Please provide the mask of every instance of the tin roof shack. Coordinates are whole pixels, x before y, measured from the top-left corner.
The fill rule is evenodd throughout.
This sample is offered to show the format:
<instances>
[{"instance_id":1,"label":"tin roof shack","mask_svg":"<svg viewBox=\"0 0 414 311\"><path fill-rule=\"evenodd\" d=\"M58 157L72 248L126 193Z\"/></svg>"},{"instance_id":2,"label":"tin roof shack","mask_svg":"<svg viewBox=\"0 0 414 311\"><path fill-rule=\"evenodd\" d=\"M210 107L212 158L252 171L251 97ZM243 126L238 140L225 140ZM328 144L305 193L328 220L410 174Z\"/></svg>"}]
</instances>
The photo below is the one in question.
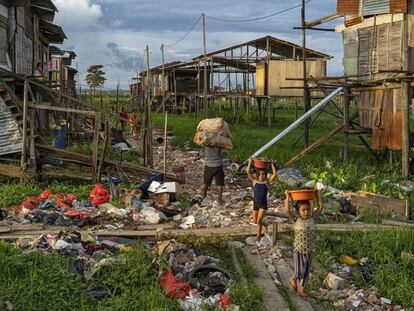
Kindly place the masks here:
<instances>
[{"instance_id":1,"label":"tin roof shack","mask_svg":"<svg viewBox=\"0 0 414 311\"><path fill-rule=\"evenodd\" d=\"M50 46L50 61L48 66L49 76L49 80L55 83L57 88L61 90L65 93L73 95L76 94L75 83L75 77L77 70L72 67L72 62L76 57L76 53L72 51L68 51L62 50L55 46Z\"/></svg>"},{"instance_id":2,"label":"tin roof shack","mask_svg":"<svg viewBox=\"0 0 414 311\"><path fill-rule=\"evenodd\" d=\"M160 66L154 67L150 69L150 84L151 94L154 96L163 96L164 92L179 96L189 94L197 93L198 91L199 80L198 71L194 63L192 62L187 63L179 61L175 61ZM143 89L147 88L147 71L143 71L139 74L142 78L142 85ZM204 77L200 76L201 83L203 83Z\"/></svg>"},{"instance_id":3,"label":"tin roof shack","mask_svg":"<svg viewBox=\"0 0 414 311\"><path fill-rule=\"evenodd\" d=\"M402 150L403 156L403 174L408 175L409 139L408 110L412 97L410 83L413 79L414 27L413 2L405 0L337 0L337 13L345 17L344 24L337 26L336 31L343 34L344 54L343 62L345 75L357 79L352 84L357 95L355 101L359 110L359 120L360 126L372 132L371 148L375 150Z\"/></svg>"}]
</instances>

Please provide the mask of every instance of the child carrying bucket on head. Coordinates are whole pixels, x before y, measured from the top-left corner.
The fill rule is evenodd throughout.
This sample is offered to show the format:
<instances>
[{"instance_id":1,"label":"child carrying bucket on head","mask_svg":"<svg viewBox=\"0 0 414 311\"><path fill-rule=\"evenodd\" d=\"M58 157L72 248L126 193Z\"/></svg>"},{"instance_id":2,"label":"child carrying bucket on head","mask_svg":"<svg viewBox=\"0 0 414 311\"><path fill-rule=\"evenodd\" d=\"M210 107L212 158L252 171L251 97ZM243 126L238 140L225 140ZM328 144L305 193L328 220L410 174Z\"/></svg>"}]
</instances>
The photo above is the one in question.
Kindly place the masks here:
<instances>
[{"instance_id":1,"label":"child carrying bucket on head","mask_svg":"<svg viewBox=\"0 0 414 311\"><path fill-rule=\"evenodd\" d=\"M315 239L315 231L316 227L313 219L319 216L323 208L320 192L318 191L304 190L304 192L294 191L299 195L305 194L306 191L312 198L306 199L304 198L292 198L291 196L293 192L285 191L285 210L289 218L294 221L294 235L295 233L293 254L295 269L295 273L290 280L290 288L293 292L297 292L297 281L301 279L299 294L304 300L310 300L305 290L310 275ZM290 201L295 199L297 199L294 205L295 207L294 212L290 207ZM312 208L310 200L313 198L314 203ZM316 204L319 206L315 211L314 207Z\"/></svg>"},{"instance_id":2,"label":"child carrying bucket on head","mask_svg":"<svg viewBox=\"0 0 414 311\"><path fill-rule=\"evenodd\" d=\"M261 235L263 226L265 226L266 234L268 229L266 224L263 223L263 220L266 214L267 206L267 197L270 186L277 177L277 171L273 161L271 162L272 170L272 176L267 180L267 168L256 168L256 172L255 176L251 173L252 159L249 159L247 170L248 176L253 185L253 212L252 217L253 219L253 223L257 225L256 245L260 246Z\"/></svg>"}]
</instances>

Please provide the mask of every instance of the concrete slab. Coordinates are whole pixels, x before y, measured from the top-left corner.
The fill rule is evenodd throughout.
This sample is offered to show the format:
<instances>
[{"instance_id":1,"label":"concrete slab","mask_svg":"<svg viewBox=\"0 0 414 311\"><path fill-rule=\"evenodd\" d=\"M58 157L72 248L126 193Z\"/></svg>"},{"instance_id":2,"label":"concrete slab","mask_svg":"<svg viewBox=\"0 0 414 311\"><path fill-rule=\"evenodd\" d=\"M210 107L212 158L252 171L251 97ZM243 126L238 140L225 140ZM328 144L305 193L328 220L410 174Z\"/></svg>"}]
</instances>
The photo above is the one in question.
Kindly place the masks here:
<instances>
[{"instance_id":1,"label":"concrete slab","mask_svg":"<svg viewBox=\"0 0 414 311\"><path fill-rule=\"evenodd\" d=\"M257 248L252 246L246 246L242 249L247 261L253 266L254 266L258 274L255 280L258 285L262 288L263 292L263 301L268 311L272 311L276 310L279 311L288 311L289 309L288 305L280 294L273 280L269 274L259 254L252 254L251 251Z\"/></svg>"}]
</instances>

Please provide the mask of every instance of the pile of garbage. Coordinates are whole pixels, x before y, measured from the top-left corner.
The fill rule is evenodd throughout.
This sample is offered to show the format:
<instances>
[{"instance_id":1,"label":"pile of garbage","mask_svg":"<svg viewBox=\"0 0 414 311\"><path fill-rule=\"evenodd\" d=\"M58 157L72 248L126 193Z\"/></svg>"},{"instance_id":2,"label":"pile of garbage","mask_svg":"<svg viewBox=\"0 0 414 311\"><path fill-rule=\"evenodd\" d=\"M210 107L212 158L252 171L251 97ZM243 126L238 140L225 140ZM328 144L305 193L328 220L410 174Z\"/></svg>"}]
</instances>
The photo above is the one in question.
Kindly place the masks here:
<instances>
[{"instance_id":1,"label":"pile of garbage","mask_svg":"<svg viewBox=\"0 0 414 311\"><path fill-rule=\"evenodd\" d=\"M339 310L357 310L366 311L370 310L379 311L401 311L405 310L403 307L393 304L391 299L379 296L377 292L371 288L358 288L351 280L352 271L356 269L360 272L365 283L368 284L371 280L373 269L373 264L371 258L364 258L357 260L348 256L341 256L339 262L332 265L332 272L326 273L323 287L319 288L319 291L311 292L311 294L317 297L321 300L327 300ZM262 244L259 248L252 251L255 254L260 255L266 267L268 272L277 286L282 285L276 267L280 265L293 264L293 258L288 258L287 254L291 254L291 247L279 242L276 246L272 246L270 242L266 245ZM248 237L245 244L252 245Z\"/></svg>"},{"instance_id":2,"label":"pile of garbage","mask_svg":"<svg viewBox=\"0 0 414 311\"><path fill-rule=\"evenodd\" d=\"M177 200L179 197L180 185L176 183L163 183L156 180L162 180L163 176L160 174L151 178L134 190L125 189L109 191L101 184L97 184L91 192L86 202L79 201L76 194L69 193L65 194L59 193L53 194L47 189L37 196L31 196L19 204L8 208L7 213L2 214L1 224L11 225L16 224L29 224L36 223L68 227L76 226L80 228L93 226L110 230L115 230L127 228L132 228L136 225L155 224L164 222L180 213L185 212L185 209L180 209L180 204ZM116 207L113 203L123 208Z\"/></svg>"},{"instance_id":3,"label":"pile of garbage","mask_svg":"<svg viewBox=\"0 0 414 311\"><path fill-rule=\"evenodd\" d=\"M362 310L366 311L371 310L378 311L382 310L389 311L401 311L405 310L403 307L393 304L391 299L379 296L377 292L371 288L358 288L351 280L352 271L356 269L361 273L363 280L367 283L371 281L373 269L373 264L371 259L367 257L356 261L354 258L347 256L341 256L339 263L334 263L332 266L332 272L328 273L324 281L325 287L319 289L318 297L329 300L333 305L342 310Z\"/></svg>"},{"instance_id":4,"label":"pile of garbage","mask_svg":"<svg viewBox=\"0 0 414 311\"><path fill-rule=\"evenodd\" d=\"M172 299L178 299L181 307L184 310L198 311L203 310L207 307L233 311L238 311L239 307L233 304L230 295L230 285L235 282L233 276L227 271L220 267L220 261L216 258L209 256L205 256L190 248L186 245L173 240L158 242L157 248L159 256L156 263L160 264L161 258L168 258L168 268L161 272L159 276L160 287L164 290L166 296Z\"/></svg>"},{"instance_id":5,"label":"pile of garbage","mask_svg":"<svg viewBox=\"0 0 414 311\"><path fill-rule=\"evenodd\" d=\"M124 254L131 252L136 241L131 239L116 237L108 237L100 238L88 233L72 230L55 234L47 234L43 235L38 238L32 237L24 237L16 240L15 244L23 250L23 254L35 251L40 251L46 253L54 253L63 256L68 256L73 258L68 267L69 273L81 278L84 282L92 280L96 283L88 291L89 295L93 298L97 299L105 297L111 294L112 289L105 285L99 283L100 274L104 273L114 265L125 260Z\"/></svg>"}]
</instances>

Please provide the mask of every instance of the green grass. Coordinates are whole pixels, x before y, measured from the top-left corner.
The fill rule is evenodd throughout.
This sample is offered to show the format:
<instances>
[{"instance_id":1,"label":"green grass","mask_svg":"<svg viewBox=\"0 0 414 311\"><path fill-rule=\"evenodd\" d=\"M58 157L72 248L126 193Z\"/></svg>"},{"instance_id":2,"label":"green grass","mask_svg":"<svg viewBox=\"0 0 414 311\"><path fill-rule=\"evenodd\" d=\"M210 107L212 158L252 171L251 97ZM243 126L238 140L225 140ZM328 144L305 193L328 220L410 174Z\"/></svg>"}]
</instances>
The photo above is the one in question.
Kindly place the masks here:
<instances>
[{"instance_id":1,"label":"green grass","mask_svg":"<svg viewBox=\"0 0 414 311\"><path fill-rule=\"evenodd\" d=\"M406 179L402 177L400 161L396 160L390 164L387 160L378 165L369 152L356 137L352 136L349 160L344 162L341 156L343 133L339 133L311 154L289 166L301 168L302 174L307 177L323 175L325 184L342 190L355 191L362 190L390 196L396 198L410 200L410 206L414 206L414 194L400 189L397 185ZM272 129L257 125L252 121L244 120L239 124L232 122L231 118L226 119L229 123L233 138L234 149L227 152L226 157L231 159L236 157L241 162L245 160L261 147L294 121L293 110L285 108L277 111L276 120ZM172 143L181 147L188 146L193 149L200 148L192 143L193 135L198 123L202 119L189 115L169 115L168 120L169 128L175 135ZM277 160L282 168L285 162L293 157L303 149L302 142L292 149L292 144L303 130L298 128L289 134L262 155ZM333 117L320 117L311 129L311 143L334 127L337 122ZM159 114L154 114L153 119L154 126L163 127L164 117ZM282 194L286 186L281 184L278 194ZM394 159L398 159L398 152L395 152ZM329 160L330 168L325 165Z\"/></svg>"},{"instance_id":2,"label":"green grass","mask_svg":"<svg viewBox=\"0 0 414 311\"><path fill-rule=\"evenodd\" d=\"M14 306L14 310L161 310L181 310L177 301L167 299L159 287L157 273L147 274L148 268L154 255L152 249L138 241L132 252L118 257L117 263L87 282L83 282L80 278L67 273L67 267L74 258L36 252L25 254L19 249L9 244L0 243L0 301L10 301ZM226 239L220 238L204 238L184 237L184 241L205 255L209 255L220 259L220 266L228 270L236 277L236 281L231 288L231 295L233 303L240 306L240 310L247 311L254 309L260 311L265 310L262 300L262 293L260 288L254 281L255 271L245 260L242 254L238 256L244 273L249 283L248 296L231 260L231 250L226 244ZM104 285L111 288L111 295L99 300L95 300L89 296L88 290L95 285Z\"/></svg>"},{"instance_id":3,"label":"green grass","mask_svg":"<svg viewBox=\"0 0 414 311\"><path fill-rule=\"evenodd\" d=\"M380 296L392 299L393 303L402 305L410 308L414 308L414 261L410 260L405 260L401 257L402 252L414 253L414 231L411 229L383 229L366 232L351 232L334 234L331 232L319 232L317 238L317 247L316 258L324 265L327 270L331 270L330 266L333 261L338 261L341 255L347 255L359 260L365 257L369 257L373 262L373 268L372 281L366 285L357 269L354 270L352 279L358 287L373 287L378 291Z\"/></svg>"},{"instance_id":4,"label":"green grass","mask_svg":"<svg viewBox=\"0 0 414 311\"><path fill-rule=\"evenodd\" d=\"M150 249L139 242L133 252L127 255L109 270L101 274L98 279L93 279L85 283L78 277L72 275L67 272L68 265L72 258L37 252L25 254L12 246L0 243L0 300L9 300L14 306L14 310L159 310L180 310L177 302L167 299L159 287L156 275L148 275L146 271L152 258L152 253ZM111 287L111 296L99 300L92 299L87 292L94 284L105 285Z\"/></svg>"}]
</instances>

